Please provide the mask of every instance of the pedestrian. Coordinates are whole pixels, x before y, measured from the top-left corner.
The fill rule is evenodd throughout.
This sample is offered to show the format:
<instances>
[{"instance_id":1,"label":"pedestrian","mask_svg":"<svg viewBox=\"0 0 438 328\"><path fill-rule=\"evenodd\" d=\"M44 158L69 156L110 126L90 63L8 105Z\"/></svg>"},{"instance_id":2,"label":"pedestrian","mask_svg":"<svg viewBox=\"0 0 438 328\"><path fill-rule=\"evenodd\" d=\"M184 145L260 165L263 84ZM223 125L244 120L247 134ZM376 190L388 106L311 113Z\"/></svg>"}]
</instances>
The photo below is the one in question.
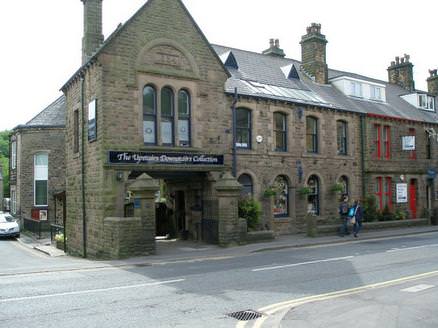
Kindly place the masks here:
<instances>
[{"instance_id":1,"label":"pedestrian","mask_svg":"<svg viewBox=\"0 0 438 328\"><path fill-rule=\"evenodd\" d=\"M348 227L348 223L349 219L348 215L349 211L348 196L344 195L340 204L339 209L339 213L341 221L340 234L341 237L343 237L347 234L349 234Z\"/></svg>"},{"instance_id":2,"label":"pedestrian","mask_svg":"<svg viewBox=\"0 0 438 328\"><path fill-rule=\"evenodd\" d=\"M362 226L363 212L361 205L359 200L355 200L354 205L353 203L354 210L354 214L352 219L353 223L353 229L354 237L357 238L358 236L358 234Z\"/></svg>"}]
</instances>

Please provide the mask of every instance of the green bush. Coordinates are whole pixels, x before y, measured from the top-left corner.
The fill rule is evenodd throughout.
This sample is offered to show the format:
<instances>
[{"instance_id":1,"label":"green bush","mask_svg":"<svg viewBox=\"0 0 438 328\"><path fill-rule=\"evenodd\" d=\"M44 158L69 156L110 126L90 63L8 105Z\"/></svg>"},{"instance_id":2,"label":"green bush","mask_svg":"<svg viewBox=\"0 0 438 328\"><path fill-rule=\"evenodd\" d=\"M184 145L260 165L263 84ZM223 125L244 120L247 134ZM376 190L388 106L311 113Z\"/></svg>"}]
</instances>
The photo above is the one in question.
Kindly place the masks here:
<instances>
[{"instance_id":1,"label":"green bush","mask_svg":"<svg viewBox=\"0 0 438 328\"><path fill-rule=\"evenodd\" d=\"M394 216L396 220L403 220L407 219L407 215L405 211L399 209L398 208L395 212Z\"/></svg>"},{"instance_id":2,"label":"green bush","mask_svg":"<svg viewBox=\"0 0 438 328\"><path fill-rule=\"evenodd\" d=\"M375 196L367 196L363 201L362 206L364 214L364 222L372 222L378 220L380 215L379 214L377 210L377 207L376 200Z\"/></svg>"},{"instance_id":3,"label":"green bush","mask_svg":"<svg viewBox=\"0 0 438 328\"><path fill-rule=\"evenodd\" d=\"M388 206L387 207L386 205L381 214L381 221L391 221L395 219L395 216L391 211Z\"/></svg>"},{"instance_id":4,"label":"green bush","mask_svg":"<svg viewBox=\"0 0 438 328\"><path fill-rule=\"evenodd\" d=\"M242 218L246 219L248 228L252 230L256 229L259 222L260 215L262 211L261 208L261 204L257 201L252 198L243 198L239 200L238 207L238 213L240 218Z\"/></svg>"}]
</instances>

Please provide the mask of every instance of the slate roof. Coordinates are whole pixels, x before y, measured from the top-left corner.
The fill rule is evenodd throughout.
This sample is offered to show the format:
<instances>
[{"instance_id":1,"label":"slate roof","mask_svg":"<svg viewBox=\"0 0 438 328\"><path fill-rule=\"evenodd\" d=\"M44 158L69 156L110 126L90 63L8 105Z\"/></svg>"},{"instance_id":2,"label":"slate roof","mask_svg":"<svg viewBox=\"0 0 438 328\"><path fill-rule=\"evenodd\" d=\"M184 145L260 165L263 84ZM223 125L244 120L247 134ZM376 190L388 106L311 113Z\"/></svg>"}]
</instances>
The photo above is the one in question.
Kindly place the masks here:
<instances>
[{"instance_id":1,"label":"slate roof","mask_svg":"<svg viewBox=\"0 0 438 328\"><path fill-rule=\"evenodd\" d=\"M343 76L381 84L386 87L386 102L373 101L347 96L330 84L325 85L314 83L300 68L301 62L293 59L271 56L218 45L212 45L216 52L222 58L231 51L237 63L238 69L227 67L232 76L225 83L225 93L234 94L234 88L238 87L238 93L242 95L286 101L300 104L315 105L323 107L364 114L372 114L423 122L438 123L438 117L436 113L421 110L413 106L400 97L410 92L397 85L357 74L329 69L328 75L330 79ZM282 69L292 65L296 67L299 79L289 79ZM291 92L282 92L283 88Z\"/></svg>"},{"instance_id":2,"label":"slate roof","mask_svg":"<svg viewBox=\"0 0 438 328\"><path fill-rule=\"evenodd\" d=\"M40 128L49 127L65 127L66 123L66 107L65 96L63 95L57 99L24 125L20 125L16 128L32 128L36 127Z\"/></svg>"}]
</instances>

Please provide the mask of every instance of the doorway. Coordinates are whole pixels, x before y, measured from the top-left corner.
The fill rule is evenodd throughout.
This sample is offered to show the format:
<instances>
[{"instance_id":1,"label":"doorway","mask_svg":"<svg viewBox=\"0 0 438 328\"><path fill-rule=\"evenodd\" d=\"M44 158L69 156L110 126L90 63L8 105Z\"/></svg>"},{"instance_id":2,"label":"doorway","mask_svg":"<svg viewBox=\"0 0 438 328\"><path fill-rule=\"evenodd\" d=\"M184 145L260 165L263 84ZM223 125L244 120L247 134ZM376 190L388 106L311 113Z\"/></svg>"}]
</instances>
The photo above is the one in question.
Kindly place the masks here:
<instances>
[{"instance_id":1,"label":"doorway","mask_svg":"<svg viewBox=\"0 0 438 328\"><path fill-rule=\"evenodd\" d=\"M409 206L411 214L412 219L416 219L417 217L417 184L416 179L412 179L410 180L409 189Z\"/></svg>"}]
</instances>

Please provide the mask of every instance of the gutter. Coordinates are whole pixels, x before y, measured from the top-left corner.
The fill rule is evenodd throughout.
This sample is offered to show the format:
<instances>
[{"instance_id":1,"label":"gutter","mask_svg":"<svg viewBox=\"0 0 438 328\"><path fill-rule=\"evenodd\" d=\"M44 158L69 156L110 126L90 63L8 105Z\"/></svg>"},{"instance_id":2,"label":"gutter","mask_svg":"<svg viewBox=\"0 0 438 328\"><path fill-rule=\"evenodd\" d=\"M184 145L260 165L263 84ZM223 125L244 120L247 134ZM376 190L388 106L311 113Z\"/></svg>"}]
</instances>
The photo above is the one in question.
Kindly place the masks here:
<instances>
[{"instance_id":1,"label":"gutter","mask_svg":"<svg viewBox=\"0 0 438 328\"><path fill-rule=\"evenodd\" d=\"M81 99L81 131L82 135L81 150L81 179L82 201L82 209L83 231L83 257L86 258L87 256L87 223L86 218L85 195L85 122L85 89L84 85L85 85L84 75L81 75L80 79L81 83L80 91Z\"/></svg>"},{"instance_id":2,"label":"gutter","mask_svg":"<svg viewBox=\"0 0 438 328\"><path fill-rule=\"evenodd\" d=\"M362 199L364 199L366 194L365 181L365 150L366 130L366 115L362 114L360 116L360 148L361 164L361 168L362 188Z\"/></svg>"}]
</instances>

